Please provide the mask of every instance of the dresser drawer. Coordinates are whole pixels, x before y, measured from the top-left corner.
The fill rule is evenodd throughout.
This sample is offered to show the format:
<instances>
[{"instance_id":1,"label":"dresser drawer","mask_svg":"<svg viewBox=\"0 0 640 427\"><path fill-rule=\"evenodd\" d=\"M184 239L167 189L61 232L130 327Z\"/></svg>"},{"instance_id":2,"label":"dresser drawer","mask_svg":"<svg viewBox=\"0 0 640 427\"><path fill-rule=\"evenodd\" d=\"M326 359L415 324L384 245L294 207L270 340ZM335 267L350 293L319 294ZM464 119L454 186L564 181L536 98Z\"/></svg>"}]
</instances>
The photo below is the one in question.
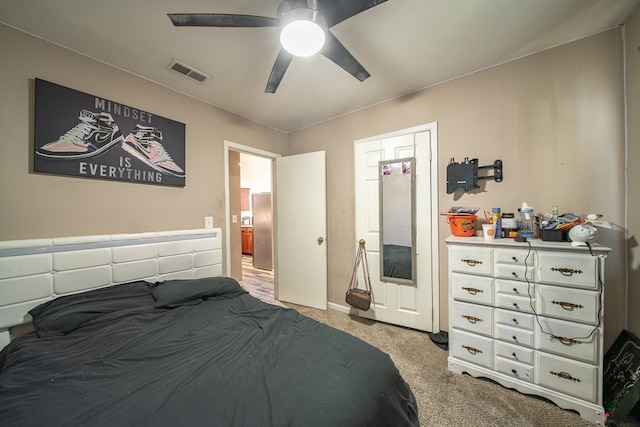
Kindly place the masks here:
<instances>
[{"instance_id":1,"label":"dresser drawer","mask_svg":"<svg viewBox=\"0 0 640 427\"><path fill-rule=\"evenodd\" d=\"M586 323L596 324L600 302L600 294L597 292L578 289L572 289L555 286L542 285L538 285L535 290L536 298L536 310L539 315L559 318Z\"/></svg>"},{"instance_id":2,"label":"dresser drawer","mask_svg":"<svg viewBox=\"0 0 640 427\"><path fill-rule=\"evenodd\" d=\"M518 280L527 281L525 280L534 281L534 270L532 267L528 267L524 265L496 263L494 272L496 277L506 278L514 280Z\"/></svg>"},{"instance_id":3,"label":"dresser drawer","mask_svg":"<svg viewBox=\"0 0 640 427\"><path fill-rule=\"evenodd\" d=\"M454 357L468 361L478 365L493 369L493 339L460 331L455 328L451 330L449 337L450 339L450 349L451 353Z\"/></svg>"},{"instance_id":4,"label":"dresser drawer","mask_svg":"<svg viewBox=\"0 0 640 427\"><path fill-rule=\"evenodd\" d=\"M492 251L490 248L478 247L450 247L449 256L449 263L451 271L466 272L474 274L487 275L492 275Z\"/></svg>"},{"instance_id":5,"label":"dresser drawer","mask_svg":"<svg viewBox=\"0 0 640 427\"><path fill-rule=\"evenodd\" d=\"M597 276L599 257L587 255L582 255L550 253L543 252L538 254L538 260L540 271L539 281L543 283L558 284L591 289L597 289L599 286L599 281Z\"/></svg>"},{"instance_id":6,"label":"dresser drawer","mask_svg":"<svg viewBox=\"0 0 640 427\"><path fill-rule=\"evenodd\" d=\"M534 331L534 316L531 314L523 313L511 310L495 309L494 314L496 324L500 324L522 329L527 330Z\"/></svg>"},{"instance_id":7,"label":"dresser drawer","mask_svg":"<svg viewBox=\"0 0 640 427\"><path fill-rule=\"evenodd\" d=\"M489 336L492 336L493 322L493 308L486 306L459 302L455 301L452 305L452 325L453 327Z\"/></svg>"},{"instance_id":8,"label":"dresser drawer","mask_svg":"<svg viewBox=\"0 0 640 427\"><path fill-rule=\"evenodd\" d=\"M497 355L495 362L494 369L497 371L517 379L529 382L534 382L534 370L533 366L524 364L513 360L502 358Z\"/></svg>"},{"instance_id":9,"label":"dresser drawer","mask_svg":"<svg viewBox=\"0 0 640 427\"><path fill-rule=\"evenodd\" d=\"M534 292L535 284L531 283L508 280L500 279L495 279L495 288L497 293L506 294L525 297L529 297L529 293L534 298Z\"/></svg>"},{"instance_id":10,"label":"dresser drawer","mask_svg":"<svg viewBox=\"0 0 640 427\"><path fill-rule=\"evenodd\" d=\"M524 364L533 365L534 361L534 350L529 348L524 347L500 341L495 341L494 348L495 355L507 359L519 362Z\"/></svg>"},{"instance_id":11,"label":"dresser drawer","mask_svg":"<svg viewBox=\"0 0 640 427\"><path fill-rule=\"evenodd\" d=\"M598 350L600 339L600 334L598 330L593 331L593 326L581 325L564 321L542 317L537 318L540 323L537 327L536 341L535 348L591 363L599 363L601 356Z\"/></svg>"},{"instance_id":12,"label":"dresser drawer","mask_svg":"<svg viewBox=\"0 0 640 427\"><path fill-rule=\"evenodd\" d=\"M530 298L525 296L520 296L497 293L495 297L497 307L505 308L514 310L522 312L527 312L532 313L533 311Z\"/></svg>"},{"instance_id":13,"label":"dresser drawer","mask_svg":"<svg viewBox=\"0 0 640 427\"><path fill-rule=\"evenodd\" d=\"M451 273L450 278L450 286L452 291L452 295L454 299L489 305L493 304L493 279L489 277L469 275L470 274Z\"/></svg>"},{"instance_id":14,"label":"dresser drawer","mask_svg":"<svg viewBox=\"0 0 640 427\"><path fill-rule=\"evenodd\" d=\"M592 402L597 402L598 395L597 391L599 386L598 381L599 369L595 366L540 352L536 352L537 384L586 400Z\"/></svg>"},{"instance_id":15,"label":"dresser drawer","mask_svg":"<svg viewBox=\"0 0 640 427\"><path fill-rule=\"evenodd\" d=\"M529 347L534 347L534 331L530 331L499 324L496 324L495 329L495 333L494 335L496 339L514 344L523 345Z\"/></svg>"},{"instance_id":16,"label":"dresser drawer","mask_svg":"<svg viewBox=\"0 0 640 427\"><path fill-rule=\"evenodd\" d=\"M494 252L494 261L497 263L505 263L512 264L525 265L525 259L526 261L526 265L530 266L534 266L534 253L527 250L511 249L495 249Z\"/></svg>"}]
</instances>

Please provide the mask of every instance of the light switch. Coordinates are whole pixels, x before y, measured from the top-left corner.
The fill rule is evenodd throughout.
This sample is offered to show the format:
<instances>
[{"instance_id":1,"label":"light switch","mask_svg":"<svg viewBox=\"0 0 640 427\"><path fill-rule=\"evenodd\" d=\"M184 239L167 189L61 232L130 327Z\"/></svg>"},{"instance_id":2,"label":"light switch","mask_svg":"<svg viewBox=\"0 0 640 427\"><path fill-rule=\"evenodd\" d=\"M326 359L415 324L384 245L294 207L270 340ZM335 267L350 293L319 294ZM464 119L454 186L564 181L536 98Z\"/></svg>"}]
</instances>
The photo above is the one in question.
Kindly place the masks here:
<instances>
[{"instance_id":1,"label":"light switch","mask_svg":"<svg viewBox=\"0 0 640 427\"><path fill-rule=\"evenodd\" d=\"M237 215L232 215L232 223L237 223L238 219Z\"/></svg>"},{"instance_id":2,"label":"light switch","mask_svg":"<svg viewBox=\"0 0 640 427\"><path fill-rule=\"evenodd\" d=\"M204 225L205 229L212 229L213 227L213 217L211 216L205 216L205 218Z\"/></svg>"}]
</instances>

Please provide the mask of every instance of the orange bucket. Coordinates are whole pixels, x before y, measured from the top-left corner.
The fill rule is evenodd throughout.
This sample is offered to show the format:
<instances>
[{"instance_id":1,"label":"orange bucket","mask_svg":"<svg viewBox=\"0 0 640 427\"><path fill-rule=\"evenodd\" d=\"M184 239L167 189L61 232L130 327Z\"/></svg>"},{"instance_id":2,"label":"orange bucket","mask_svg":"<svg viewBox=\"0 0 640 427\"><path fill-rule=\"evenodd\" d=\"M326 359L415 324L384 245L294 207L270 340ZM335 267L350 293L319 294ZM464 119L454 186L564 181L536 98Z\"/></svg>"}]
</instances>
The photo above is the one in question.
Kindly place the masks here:
<instances>
[{"instance_id":1,"label":"orange bucket","mask_svg":"<svg viewBox=\"0 0 640 427\"><path fill-rule=\"evenodd\" d=\"M473 236L475 232L476 215L448 215L447 220L449 224L451 229L451 233L455 236L459 236L464 237Z\"/></svg>"}]
</instances>

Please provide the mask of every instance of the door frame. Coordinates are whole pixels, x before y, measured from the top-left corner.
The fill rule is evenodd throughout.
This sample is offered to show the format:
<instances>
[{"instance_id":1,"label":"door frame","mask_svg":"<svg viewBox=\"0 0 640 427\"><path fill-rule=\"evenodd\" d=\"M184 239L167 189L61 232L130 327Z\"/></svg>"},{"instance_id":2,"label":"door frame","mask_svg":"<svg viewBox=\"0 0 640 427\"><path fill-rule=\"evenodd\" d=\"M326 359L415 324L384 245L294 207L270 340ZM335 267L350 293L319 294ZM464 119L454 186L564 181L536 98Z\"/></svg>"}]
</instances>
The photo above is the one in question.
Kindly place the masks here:
<instances>
[{"instance_id":1,"label":"door frame","mask_svg":"<svg viewBox=\"0 0 640 427\"><path fill-rule=\"evenodd\" d=\"M231 222L229 168L229 151L231 150L246 154L255 155L266 158L271 159L272 162L271 167L272 171L271 176L271 184L272 192L275 196L274 178L275 174L274 160L282 155L275 153L236 143L224 139L224 169L225 191L225 251L226 255L225 270L228 276L231 272ZM276 277L277 275L276 265L274 263L274 290L276 298L277 296L277 289L275 289L277 281ZM274 247L276 243L274 240ZM276 238L274 233L274 239Z\"/></svg>"},{"instance_id":2,"label":"door frame","mask_svg":"<svg viewBox=\"0 0 640 427\"><path fill-rule=\"evenodd\" d=\"M379 139L383 139L392 137L429 131L430 133L430 152L429 156L430 170L430 196L429 201L431 209L431 219L429 224L430 228L431 263L432 328L431 332L436 333L440 331L440 300L440 296L439 247L440 243L439 236L439 224L438 163L438 159L437 150L438 144L437 121L425 124L360 139L354 141L354 157L355 155L355 148L358 143ZM420 214L416 211L416 215Z\"/></svg>"}]
</instances>

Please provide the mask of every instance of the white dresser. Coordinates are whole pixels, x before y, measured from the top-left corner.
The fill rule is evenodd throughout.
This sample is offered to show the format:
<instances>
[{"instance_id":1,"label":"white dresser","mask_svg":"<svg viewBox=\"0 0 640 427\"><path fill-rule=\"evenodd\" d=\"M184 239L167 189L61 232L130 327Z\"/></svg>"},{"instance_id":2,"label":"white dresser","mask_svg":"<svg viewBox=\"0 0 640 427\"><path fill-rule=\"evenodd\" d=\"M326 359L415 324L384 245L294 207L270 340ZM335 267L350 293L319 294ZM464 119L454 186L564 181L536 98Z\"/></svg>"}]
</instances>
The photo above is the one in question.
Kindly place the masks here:
<instances>
[{"instance_id":1,"label":"white dresser","mask_svg":"<svg viewBox=\"0 0 640 427\"><path fill-rule=\"evenodd\" d=\"M595 245L590 252L587 247L573 247L567 242L545 242L537 239L530 242L516 242L512 239L485 240L481 237L451 237L447 238L449 267L449 353L448 364L451 371L490 378L507 387L547 398L561 407L579 412L582 418L600 425L605 425L602 394L604 262L609 248Z\"/></svg>"}]
</instances>

